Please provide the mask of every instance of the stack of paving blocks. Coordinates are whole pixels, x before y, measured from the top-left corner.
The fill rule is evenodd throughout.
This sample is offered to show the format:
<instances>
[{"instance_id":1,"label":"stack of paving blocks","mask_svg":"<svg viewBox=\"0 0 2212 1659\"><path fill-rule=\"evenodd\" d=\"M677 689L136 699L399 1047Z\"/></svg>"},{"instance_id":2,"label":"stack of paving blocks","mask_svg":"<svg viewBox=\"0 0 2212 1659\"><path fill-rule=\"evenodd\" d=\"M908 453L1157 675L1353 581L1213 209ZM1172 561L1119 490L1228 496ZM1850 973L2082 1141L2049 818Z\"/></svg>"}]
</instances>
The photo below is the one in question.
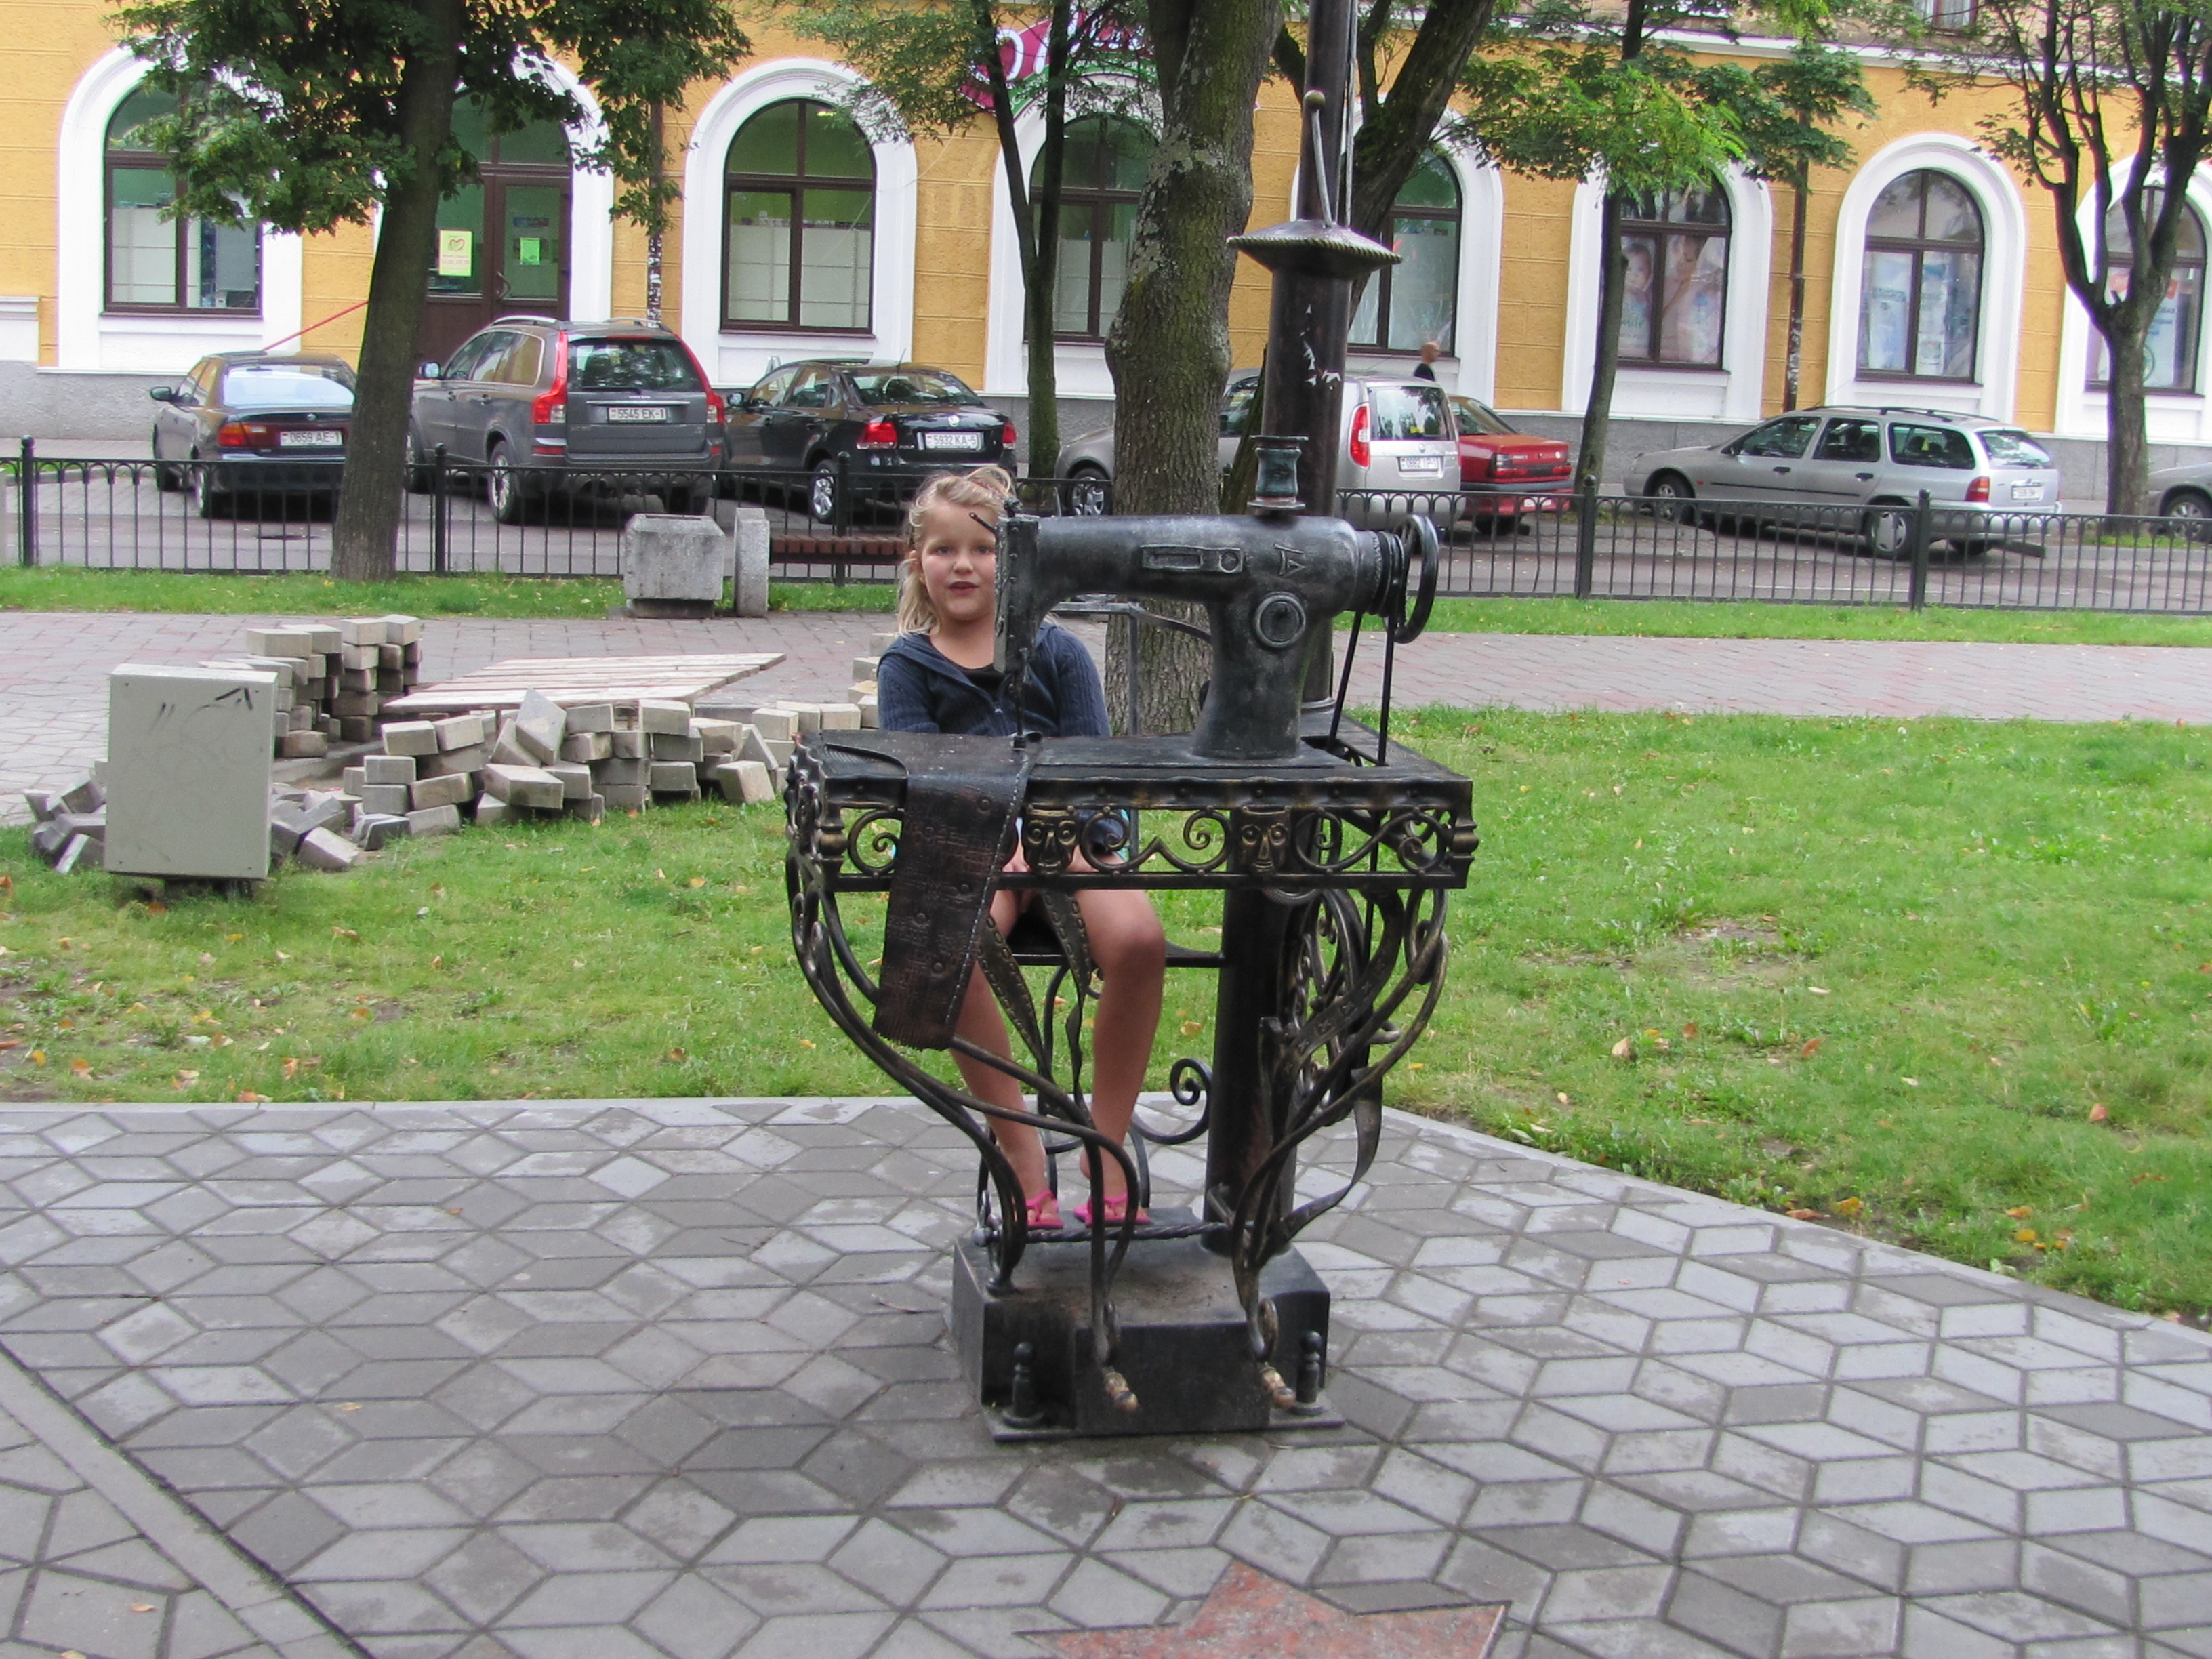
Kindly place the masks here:
<instances>
[{"instance_id":1,"label":"stack of paving blocks","mask_svg":"<svg viewBox=\"0 0 2212 1659\"><path fill-rule=\"evenodd\" d=\"M702 724L728 726L734 734L730 760L706 770L704 780L719 785L728 800L750 802L774 799L775 785L788 764L798 738L823 730L860 729L870 712L857 703L813 703L790 702L761 704L722 700L701 704Z\"/></svg>"},{"instance_id":2,"label":"stack of paving blocks","mask_svg":"<svg viewBox=\"0 0 2212 1659\"><path fill-rule=\"evenodd\" d=\"M850 691L852 701L860 708L862 726L872 729L878 726L877 672L881 655L890 649L899 635L895 633L877 633L871 640L871 655L854 659L852 664L854 680Z\"/></svg>"},{"instance_id":3,"label":"stack of paving blocks","mask_svg":"<svg viewBox=\"0 0 2212 1659\"><path fill-rule=\"evenodd\" d=\"M255 668L276 675L275 753L284 759L321 756L331 742L364 743L374 739L383 705L414 687L420 678L422 622L416 617L392 615L328 622L290 623L246 630L246 653L213 659L208 666Z\"/></svg>"}]
</instances>

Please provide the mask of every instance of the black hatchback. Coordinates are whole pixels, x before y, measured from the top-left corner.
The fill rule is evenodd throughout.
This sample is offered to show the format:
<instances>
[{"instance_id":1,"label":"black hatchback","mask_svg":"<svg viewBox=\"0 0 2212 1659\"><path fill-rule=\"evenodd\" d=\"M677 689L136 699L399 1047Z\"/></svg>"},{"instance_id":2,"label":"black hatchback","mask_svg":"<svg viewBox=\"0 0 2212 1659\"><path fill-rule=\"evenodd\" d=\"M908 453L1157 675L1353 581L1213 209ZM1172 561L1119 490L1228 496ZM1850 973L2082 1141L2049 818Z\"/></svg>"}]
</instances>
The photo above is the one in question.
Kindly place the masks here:
<instances>
[{"instance_id":1,"label":"black hatchback","mask_svg":"<svg viewBox=\"0 0 2212 1659\"><path fill-rule=\"evenodd\" d=\"M148 395L163 406L155 418L151 442L155 487L162 491L190 490L200 516L211 517L240 498L336 492L343 477L354 400L355 371L340 358L318 355L273 356L259 352L230 352L207 356L174 386L154 386Z\"/></svg>"},{"instance_id":2,"label":"black hatchback","mask_svg":"<svg viewBox=\"0 0 2212 1659\"><path fill-rule=\"evenodd\" d=\"M1018 436L1012 422L948 371L911 364L883 365L832 360L805 360L778 367L745 392L731 397L726 433L729 465L740 474L784 475L775 482L789 487L804 473L810 514L817 521L835 521L846 505L862 502L890 504L916 481L934 471L991 463L1011 465Z\"/></svg>"}]
</instances>

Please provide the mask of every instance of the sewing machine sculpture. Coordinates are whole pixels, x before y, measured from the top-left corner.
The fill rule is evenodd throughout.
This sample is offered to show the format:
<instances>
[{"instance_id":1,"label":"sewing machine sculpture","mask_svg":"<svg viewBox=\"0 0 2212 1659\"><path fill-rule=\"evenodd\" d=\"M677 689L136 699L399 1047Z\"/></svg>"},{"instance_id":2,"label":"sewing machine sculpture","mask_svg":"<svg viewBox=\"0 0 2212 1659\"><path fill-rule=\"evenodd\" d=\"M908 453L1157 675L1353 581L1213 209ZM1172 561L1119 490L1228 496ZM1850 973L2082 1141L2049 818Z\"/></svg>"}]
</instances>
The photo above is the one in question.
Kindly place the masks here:
<instances>
[{"instance_id":1,"label":"sewing machine sculpture","mask_svg":"<svg viewBox=\"0 0 2212 1659\"><path fill-rule=\"evenodd\" d=\"M1301 1228L1341 1200L1371 1162L1380 1133L1382 1079L1424 1030L1443 983L1446 892L1463 885L1475 845L1469 781L1389 741L1382 732L1299 703L1308 667L1341 611L1378 614L1391 647L1418 632L1436 580L1434 536L1360 532L1340 521L1271 511L1255 518L1006 519L997 573L1006 685L1018 688L1035 629L1053 605L1079 592L1198 599L1211 613L1214 672L1196 733L1057 740L827 731L801 741L787 781L794 949L810 986L842 1030L890 1076L968 1136L980 1157L977 1229L956 1246L952 1323L964 1363L1000 1438L1051 1433L1223 1432L1334 1420L1324 1399L1328 1293L1291 1246ZM1124 1149L1092 1127L1085 1079L1085 1030L1095 978L1072 894L1103 886L1224 892L1221 951L1171 951L1170 965L1218 970L1212 1066L1186 1056L1170 1067L1174 1097L1195 1116L1161 1125L1140 1114ZM988 1131L996 1109L924 1065L917 1051L952 1047L1016 1076L1036 1107L1018 1115L1091 1169L1113 1158L1142 1205L1152 1208L1149 1148L1207 1141L1200 1211L1038 1237L1026 1227L1020 1184ZM957 1007L977 964L995 990L1024 1060L998 1061L953 1033ZM1297 1153L1316 1133L1351 1119L1353 1167L1334 1190L1297 1200ZM880 980L848 930L848 911L886 893ZM1010 944L987 921L994 884L1039 895ZM1027 872L998 874L1018 832ZM1410 540L1419 544L1423 579L1409 593Z\"/></svg>"}]
</instances>

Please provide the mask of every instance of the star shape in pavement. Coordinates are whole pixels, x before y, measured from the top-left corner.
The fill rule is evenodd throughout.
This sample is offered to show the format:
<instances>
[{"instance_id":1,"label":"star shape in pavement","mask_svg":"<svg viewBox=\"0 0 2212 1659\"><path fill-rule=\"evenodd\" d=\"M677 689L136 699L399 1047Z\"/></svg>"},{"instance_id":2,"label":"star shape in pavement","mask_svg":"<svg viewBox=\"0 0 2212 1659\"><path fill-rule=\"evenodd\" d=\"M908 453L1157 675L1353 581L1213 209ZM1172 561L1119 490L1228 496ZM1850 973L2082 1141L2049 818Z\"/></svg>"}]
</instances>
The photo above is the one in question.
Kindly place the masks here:
<instances>
[{"instance_id":1,"label":"star shape in pavement","mask_svg":"<svg viewBox=\"0 0 2212 1659\"><path fill-rule=\"evenodd\" d=\"M1182 1626L1054 1633L1032 1639L1053 1642L1067 1659L1224 1659L1224 1655L1260 1659L1482 1659L1496 1633L1504 1609L1501 1606L1475 1605L1367 1614L1346 1613L1240 1562L1231 1566L1194 1618Z\"/></svg>"}]
</instances>

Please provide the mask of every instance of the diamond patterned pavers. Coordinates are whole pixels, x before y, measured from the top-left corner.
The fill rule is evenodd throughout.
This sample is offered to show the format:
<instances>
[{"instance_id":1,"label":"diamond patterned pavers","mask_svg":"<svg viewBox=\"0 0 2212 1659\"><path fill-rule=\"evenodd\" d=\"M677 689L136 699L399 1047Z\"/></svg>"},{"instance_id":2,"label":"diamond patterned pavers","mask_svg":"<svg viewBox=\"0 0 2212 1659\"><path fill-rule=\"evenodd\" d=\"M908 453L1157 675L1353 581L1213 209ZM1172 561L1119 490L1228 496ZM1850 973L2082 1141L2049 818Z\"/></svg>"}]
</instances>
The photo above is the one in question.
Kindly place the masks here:
<instances>
[{"instance_id":1,"label":"diamond patterned pavers","mask_svg":"<svg viewBox=\"0 0 2212 1659\"><path fill-rule=\"evenodd\" d=\"M1239 1560L1353 1613L1510 1601L1503 1656L2212 1656L2212 1345L2193 1332L1401 1116L1369 1181L1306 1246L1337 1295L1332 1395L1350 1426L1307 1436L996 1447L981 1430L945 1337L945 1244L963 1225L973 1176L963 1146L917 1107L860 1101L645 1102L0 1111L0 1346L379 1659L1041 1655L1025 1634L1186 1621ZM1191 1185L1194 1160L1162 1158L1164 1182Z\"/></svg>"}]
</instances>

